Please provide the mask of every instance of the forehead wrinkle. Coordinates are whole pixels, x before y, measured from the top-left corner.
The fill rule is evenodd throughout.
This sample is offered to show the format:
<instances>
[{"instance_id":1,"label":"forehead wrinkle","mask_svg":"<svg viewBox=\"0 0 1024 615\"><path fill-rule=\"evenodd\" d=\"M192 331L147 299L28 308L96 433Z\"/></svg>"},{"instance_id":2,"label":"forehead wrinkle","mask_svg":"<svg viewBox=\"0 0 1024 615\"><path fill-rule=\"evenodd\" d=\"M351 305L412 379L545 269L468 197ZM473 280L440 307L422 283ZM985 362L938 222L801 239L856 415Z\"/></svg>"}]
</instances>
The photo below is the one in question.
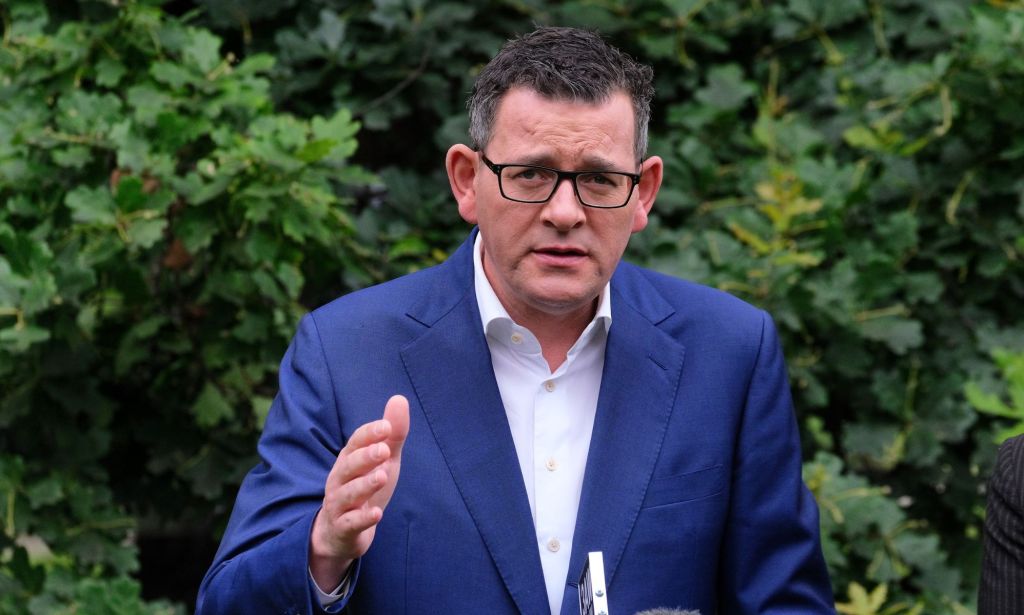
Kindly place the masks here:
<instances>
[{"instance_id":1,"label":"forehead wrinkle","mask_svg":"<svg viewBox=\"0 0 1024 615\"><path fill-rule=\"evenodd\" d=\"M625 109L632 116L632 108L625 95L613 96L603 103L583 104L567 101L546 99L526 90L513 90L506 95L499 106L492 142L496 147L492 156L503 158L494 161L505 164L530 164L570 170L622 170L634 166L632 124L622 122L610 115Z\"/></svg>"},{"instance_id":2,"label":"forehead wrinkle","mask_svg":"<svg viewBox=\"0 0 1024 615\"><path fill-rule=\"evenodd\" d=\"M604 134L581 135L571 130L536 131L524 126L523 131L525 139L512 147L515 163L552 167L557 168L561 165L566 165L577 170L614 170L622 164L616 163L612 157L600 153L614 148L614 139ZM545 132L538 136L536 132Z\"/></svg>"}]
</instances>

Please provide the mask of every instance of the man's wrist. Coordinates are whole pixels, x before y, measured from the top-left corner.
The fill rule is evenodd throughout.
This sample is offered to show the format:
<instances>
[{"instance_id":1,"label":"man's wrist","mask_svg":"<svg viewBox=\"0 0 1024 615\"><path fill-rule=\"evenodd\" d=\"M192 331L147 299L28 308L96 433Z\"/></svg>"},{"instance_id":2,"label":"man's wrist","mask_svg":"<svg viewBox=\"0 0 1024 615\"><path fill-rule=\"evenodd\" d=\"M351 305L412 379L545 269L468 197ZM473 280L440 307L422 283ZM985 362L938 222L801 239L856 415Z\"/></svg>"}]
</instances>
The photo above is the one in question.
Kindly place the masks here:
<instances>
[{"instance_id":1,"label":"man's wrist","mask_svg":"<svg viewBox=\"0 0 1024 615\"><path fill-rule=\"evenodd\" d=\"M349 592L351 586L354 567L351 565L342 578L340 583L330 591L323 589L313 578L312 569L309 570L310 579L318 600L322 608L326 608L336 603L344 598Z\"/></svg>"},{"instance_id":2,"label":"man's wrist","mask_svg":"<svg viewBox=\"0 0 1024 615\"><path fill-rule=\"evenodd\" d=\"M319 556L311 552L310 554L309 569L314 581L319 588L332 588L338 586L345 578L354 560L350 559L341 559L323 556Z\"/></svg>"},{"instance_id":3,"label":"man's wrist","mask_svg":"<svg viewBox=\"0 0 1024 615\"><path fill-rule=\"evenodd\" d=\"M322 511L318 511L311 528L310 536L308 568L315 584L324 592L329 593L322 588L333 588L339 586L345 578L354 560L353 559L324 554L322 548L318 548L317 534L318 526L320 521L319 516Z\"/></svg>"}]
</instances>

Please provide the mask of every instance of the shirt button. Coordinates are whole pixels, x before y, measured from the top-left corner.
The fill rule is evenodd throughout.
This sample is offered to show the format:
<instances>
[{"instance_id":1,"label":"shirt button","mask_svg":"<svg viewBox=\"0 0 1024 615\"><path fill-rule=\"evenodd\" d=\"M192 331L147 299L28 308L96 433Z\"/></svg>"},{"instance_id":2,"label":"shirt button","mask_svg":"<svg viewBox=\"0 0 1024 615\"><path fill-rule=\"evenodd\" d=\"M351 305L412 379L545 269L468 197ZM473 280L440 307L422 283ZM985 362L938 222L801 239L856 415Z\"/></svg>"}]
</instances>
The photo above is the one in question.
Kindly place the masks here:
<instances>
[{"instance_id":1,"label":"shirt button","mask_svg":"<svg viewBox=\"0 0 1024 615\"><path fill-rule=\"evenodd\" d=\"M548 392L552 392L555 390L556 386L554 381L550 380L549 380L545 382L544 383L544 387Z\"/></svg>"},{"instance_id":2,"label":"shirt button","mask_svg":"<svg viewBox=\"0 0 1024 615\"><path fill-rule=\"evenodd\" d=\"M550 471L554 471L558 468L558 463L554 457L550 457L546 460L545 467Z\"/></svg>"},{"instance_id":3,"label":"shirt button","mask_svg":"<svg viewBox=\"0 0 1024 615\"><path fill-rule=\"evenodd\" d=\"M557 552L560 548L560 541L556 538L551 538L546 545L548 550L553 553Z\"/></svg>"},{"instance_id":4,"label":"shirt button","mask_svg":"<svg viewBox=\"0 0 1024 615\"><path fill-rule=\"evenodd\" d=\"M512 343L518 345L522 343L523 341L523 337L521 334L517 332L518 333L513 333L510 338Z\"/></svg>"}]
</instances>

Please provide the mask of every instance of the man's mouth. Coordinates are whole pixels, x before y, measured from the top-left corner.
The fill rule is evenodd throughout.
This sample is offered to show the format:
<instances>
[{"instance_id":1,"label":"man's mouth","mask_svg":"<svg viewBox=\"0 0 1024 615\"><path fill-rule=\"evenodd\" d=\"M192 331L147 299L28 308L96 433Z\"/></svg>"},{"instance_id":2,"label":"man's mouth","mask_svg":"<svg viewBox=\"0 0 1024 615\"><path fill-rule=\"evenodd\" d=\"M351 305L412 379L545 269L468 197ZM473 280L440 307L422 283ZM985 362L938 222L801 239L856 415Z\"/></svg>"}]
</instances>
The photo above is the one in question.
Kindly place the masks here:
<instances>
[{"instance_id":1,"label":"man's mouth","mask_svg":"<svg viewBox=\"0 0 1024 615\"><path fill-rule=\"evenodd\" d=\"M551 265L558 265L562 266L574 264L587 256L587 252L580 248L572 246L547 246L536 249L534 253L544 262Z\"/></svg>"},{"instance_id":2,"label":"man's mouth","mask_svg":"<svg viewBox=\"0 0 1024 615\"><path fill-rule=\"evenodd\" d=\"M585 256L585 253L582 249L570 247L548 247L546 248L541 248L537 250L538 252L560 256Z\"/></svg>"}]
</instances>

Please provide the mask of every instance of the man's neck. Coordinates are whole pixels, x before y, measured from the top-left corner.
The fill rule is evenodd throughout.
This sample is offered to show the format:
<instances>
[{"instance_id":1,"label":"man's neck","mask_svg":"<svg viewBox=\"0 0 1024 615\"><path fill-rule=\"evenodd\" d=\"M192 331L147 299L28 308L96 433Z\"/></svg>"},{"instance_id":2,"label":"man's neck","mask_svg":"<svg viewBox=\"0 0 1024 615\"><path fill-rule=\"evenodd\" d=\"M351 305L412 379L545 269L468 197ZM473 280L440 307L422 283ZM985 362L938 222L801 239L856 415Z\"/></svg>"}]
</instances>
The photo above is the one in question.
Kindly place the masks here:
<instances>
[{"instance_id":1,"label":"man's neck","mask_svg":"<svg viewBox=\"0 0 1024 615\"><path fill-rule=\"evenodd\" d=\"M588 308L560 315L537 311L533 313L513 313L506 304L505 307L513 321L530 330L538 340L544 357L552 374L566 361L567 354L593 319L598 305L598 299L595 299Z\"/></svg>"},{"instance_id":2,"label":"man's neck","mask_svg":"<svg viewBox=\"0 0 1024 615\"><path fill-rule=\"evenodd\" d=\"M534 335L541 347L541 352L553 374L567 359L567 355L601 308L602 293L587 304L579 308L563 312L547 310L512 300L503 294L501 287L494 284L488 272L479 235L474 244L474 277L479 276L475 281L480 296L494 297L512 321L527 329Z\"/></svg>"}]
</instances>

